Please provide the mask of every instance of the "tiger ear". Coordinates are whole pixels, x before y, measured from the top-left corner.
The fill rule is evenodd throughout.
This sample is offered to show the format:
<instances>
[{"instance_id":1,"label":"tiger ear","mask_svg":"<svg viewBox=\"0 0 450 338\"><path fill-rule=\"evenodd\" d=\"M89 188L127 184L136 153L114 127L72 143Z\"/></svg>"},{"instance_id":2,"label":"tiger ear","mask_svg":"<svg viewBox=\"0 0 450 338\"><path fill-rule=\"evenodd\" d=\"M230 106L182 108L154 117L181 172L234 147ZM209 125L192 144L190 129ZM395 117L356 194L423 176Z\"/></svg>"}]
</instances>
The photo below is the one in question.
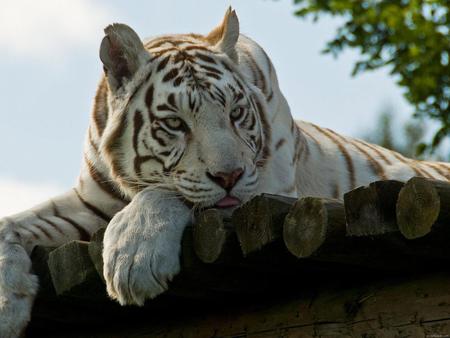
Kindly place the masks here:
<instances>
[{"instance_id":1,"label":"tiger ear","mask_svg":"<svg viewBox=\"0 0 450 338\"><path fill-rule=\"evenodd\" d=\"M118 23L115 23L104 28L105 36L101 43L99 52L100 58L104 66L105 72L111 89L114 91L123 86L125 82L130 80L149 54L145 49L143 44L136 32L127 25Z\"/></svg>"},{"instance_id":2,"label":"tiger ear","mask_svg":"<svg viewBox=\"0 0 450 338\"><path fill-rule=\"evenodd\" d=\"M226 53L230 58L237 62L237 54L235 48L239 35L239 21L236 13L230 6L225 14L224 18L221 24L215 28L206 36L206 40L222 52Z\"/></svg>"}]
</instances>

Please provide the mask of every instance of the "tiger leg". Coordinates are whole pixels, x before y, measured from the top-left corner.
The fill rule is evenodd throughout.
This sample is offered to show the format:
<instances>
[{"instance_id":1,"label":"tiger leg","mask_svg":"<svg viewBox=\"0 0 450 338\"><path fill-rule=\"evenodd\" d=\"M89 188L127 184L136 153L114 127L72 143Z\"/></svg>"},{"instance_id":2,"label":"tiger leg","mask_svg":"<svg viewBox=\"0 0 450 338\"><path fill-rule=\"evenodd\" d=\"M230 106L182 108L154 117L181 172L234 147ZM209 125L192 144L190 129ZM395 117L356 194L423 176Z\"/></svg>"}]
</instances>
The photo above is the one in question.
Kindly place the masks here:
<instances>
[{"instance_id":1,"label":"tiger leg","mask_svg":"<svg viewBox=\"0 0 450 338\"><path fill-rule=\"evenodd\" d=\"M192 210L170 192L155 191L149 188L143 190L136 195L126 207L114 216L106 230L103 245L104 275L107 286L107 291L110 297L119 301L122 305L129 304L143 305L146 299L151 299L167 290L169 281L180 271L180 263L181 241L184 228L192 221Z\"/></svg>"},{"instance_id":2,"label":"tiger leg","mask_svg":"<svg viewBox=\"0 0 450 338\"><path fill-rule=\"evenodd\" d=\"M38 278L31 273L31 263L29 255L34 247L38 245L47 246L58 246L74 239L89 240L91 234L101 226L106 226L108 222L105 214L83 198L81 189L73 189L65 194L50 200L34 208L0 220L0 337L5 338L18 337L24 329L29 321L33 301L38 289Z\"/></svg>"}]
</instances>

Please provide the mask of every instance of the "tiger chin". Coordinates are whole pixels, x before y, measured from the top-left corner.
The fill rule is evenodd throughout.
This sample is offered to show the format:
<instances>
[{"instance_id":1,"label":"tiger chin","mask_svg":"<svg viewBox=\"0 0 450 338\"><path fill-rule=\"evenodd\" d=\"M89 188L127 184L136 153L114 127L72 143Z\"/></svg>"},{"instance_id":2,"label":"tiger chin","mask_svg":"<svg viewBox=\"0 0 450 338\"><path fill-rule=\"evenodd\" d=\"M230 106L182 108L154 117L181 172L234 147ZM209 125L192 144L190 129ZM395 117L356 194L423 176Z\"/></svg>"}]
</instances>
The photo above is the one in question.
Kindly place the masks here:
<instances>
[{"instance_id":1,"label":"tiger chin","mask_svg":"<svg viewBox=\"0 0 450 338\"><path fill-rule=\"evenodd\" d=\"M123 304L140 305L166 291L169 282L180 270L180 244L183 230L195 217L196 211L208 208L218 208L227 216L252 197L263 192L295 197L308 195L341 198L346 191L378 179L391 179L405 180L416 175L450 180L450 165L445 163L414 161L380 147L340 135L330 130L307 123L294 121L287 103L279 88L275 70L268 56L259 45L239 32L239 23L235 11L228 9L222 22L207 35L190 34L168 35L142 41L131 28L123 24L113 24L107 27L100 45L100 58L104 68L104 75L99 84L85 142L82 169L76 187L29 210L0 220L0 338L18 337L29 322L32 304L38 289L37 277L32 274L29 255L36 245L58 246L75 239L88 240L97 229L106 227L103 254L105 279L109 296Z\"/></svg>"}]
</instances>

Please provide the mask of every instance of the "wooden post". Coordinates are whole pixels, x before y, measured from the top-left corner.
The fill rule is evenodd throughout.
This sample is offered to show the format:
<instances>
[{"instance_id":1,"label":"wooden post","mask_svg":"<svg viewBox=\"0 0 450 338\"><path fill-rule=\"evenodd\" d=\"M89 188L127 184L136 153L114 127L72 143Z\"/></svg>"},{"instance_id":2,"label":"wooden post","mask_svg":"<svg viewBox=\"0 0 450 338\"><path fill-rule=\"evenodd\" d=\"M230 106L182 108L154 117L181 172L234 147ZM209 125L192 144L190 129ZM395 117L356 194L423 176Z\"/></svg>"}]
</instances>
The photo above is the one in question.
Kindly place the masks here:
<instances>
[{"instance_id":1,"label":"wooden post","mask_svg":"<svg viewBox=\"0 0 450 338\"><path fill-rule=\"evenodd\" d=\"M362 236L382 234L394 231L398 231L395 209L396 205L397 197L404 183L392 180L380 181L374 182L367 186L360 187L349 192L344 195L345 209L347 224L347 234L353 236Z\"/></svg>"},{"instance_id":2,"label":"wooden post","mask_svg":"<svg viewBox=\"0 0 450 338\"><path fill-rule=\"evenodd\" d=\"M414 177L408 181L399 194L396 213L398 225L401 232L406 238L413 239L422 237L428 234L432 231L443 231L450 235L450 183L421 177Z\"/></svg>"},{"instance_id":3,"label":"wooden post","mask_svg":"<svg viewBox=\"0 0 450 338\"><path fill-rule=\"evenodd\" d=\"M230 227L225 225L221 215L217 209L208 209L198 215L196 222L193 226L192 230L193 238L193 244L194 250L198 258L204 263L214 263L223 260L229 260L232 255L231 249L237 247L237 241L234 233Z\"/></svg>"},{"instance_id":4,"label":"wooden post","mask_svg":"<svg viewBox=\"0 0 450 338\"><path fill-rule=\"evenodd\" d=\"M267 194L263 194L254 198L235 211L232 217L232 224L235 226L238 239L240 243L242 251L245 257L252 252L258 251L264 246L276 240L282 238L284 219L292 205L297 200L294 198L284 197Z\"/></svg>"},{"instance_id":5,"label":"wooden post","mask_svg":"<svg viewBox=\"0 0 450 338\"><path fill-rule=\"evenodd\" d=\"M106 230L106 226L99 229L92 235L91 240L88 245L88 252L97 271L101 279L105 282L103 274L103 259L102 255L103 247L103 240L104 234Z\"/></svg>"},{"instance_id":6,"label":"wooden post","mask_svg":"<svg viewBox=\"0 0 450 338\"><path fill-rule=\"evenodd\" d=\"M332 262L347 266L352 266L383 271L407 271L430 268L444 264L450 259L450 247L448 243L449 236L434 236L425 238L421 240L411 241L407 239L397 230L396 232L390 231L385 228L387 232L368 236L349 236L346 232L345 215L343 203L337 200L307 197L300 200L294 204L285 220L283 238L289 252L298 258L309 258L309 261ZM360 219L366 217L361 214Z\"/></svg>"},{"instance_id":7,"label":"wooden post","mask_svg":"<svg viewBox=\"0 0 450 338\"><path fill-rule=\"evenodd\" d=\"M51 276L48 264L48 260L50 253L56 248L48 247L37 246L33 250L30 257L32 261L32 267L33 273L39 276L39 296L49 297L50 296L55 296L56 292L53 285Z\"/></svg>"},{"instance_id":8,"label":"wooden post","mask_svg":"<svg viewBox=\"0 0 450 338\"><path fill-rule=\"evenodd\" d=\"M68 294L84 297L96 297L105 298L105 290L104 285L99 276L92 262L88 252L88 242L80 241L72 241L50 252L48 261L48 265L54 288L55 288L57 295Z\"/></svg>"},{"instance_id":9,"label":"wooden post","mask_svg":"<svg viewBox=\"0 0 450 338\"><path fill-rule=\"evenodd\" d=\"M306 197L299 200L293 205L285 219L284 224L283 238L287 248L293 255L299 258L308 257L315 253L325 242L334 241L345 236L345 215L343 202L336 199L327 199L310 197Z\"/></svg>"}]
</instances>

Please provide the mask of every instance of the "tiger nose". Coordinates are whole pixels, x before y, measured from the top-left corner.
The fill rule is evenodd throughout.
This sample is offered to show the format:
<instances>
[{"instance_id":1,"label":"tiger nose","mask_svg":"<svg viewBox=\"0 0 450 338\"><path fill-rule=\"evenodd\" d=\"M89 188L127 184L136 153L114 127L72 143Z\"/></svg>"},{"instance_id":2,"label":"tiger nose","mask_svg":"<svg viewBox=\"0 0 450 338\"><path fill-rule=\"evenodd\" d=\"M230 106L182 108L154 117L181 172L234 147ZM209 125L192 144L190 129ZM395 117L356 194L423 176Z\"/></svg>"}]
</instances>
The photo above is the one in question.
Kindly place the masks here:
<instances>
[{"instance_id":1,"label":"tiger nose","mask_svg":"<svg viewBox=\"0 0 450 338\"><path fill-rule=\"evenodd\" d=\"M245 169L239 168L230 172L224 173L226 172L217 172L213 174L209 172L207 172L207 176L214 182L229 192L236 184L238 181L242 176L244 172L244 170Z\"/></svg>"}]
</instances>

